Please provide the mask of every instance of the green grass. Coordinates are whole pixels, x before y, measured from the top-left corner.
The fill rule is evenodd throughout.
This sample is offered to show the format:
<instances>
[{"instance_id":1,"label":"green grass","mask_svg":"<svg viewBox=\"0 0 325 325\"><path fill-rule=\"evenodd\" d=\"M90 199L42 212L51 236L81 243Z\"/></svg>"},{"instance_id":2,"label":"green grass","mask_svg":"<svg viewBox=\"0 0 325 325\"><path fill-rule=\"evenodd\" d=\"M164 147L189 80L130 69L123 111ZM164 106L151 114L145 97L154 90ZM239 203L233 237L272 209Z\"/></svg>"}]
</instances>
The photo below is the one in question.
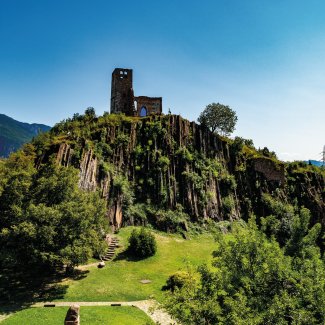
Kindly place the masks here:
<instances>
[{"instance_id":1,"label":"green grass","mask_svg":"<svg viewBox=\"0 0 325 325\"><path fill-rule=\"evenodd\" d=\"M80 312L80 320L81 324L86 325L106 324L115 325L127 325L131 324L136 325L149 325L154 324L148 316L138 308L132 307L107 307L101 306L99 307L81 307ZM20 311L11 316L2 322L0 324L7 325L52 325L63 324L68 307L55 307L53 308L31 308Z\"/></svg>"},{"instance_id":2,"label":"green grass","mask_svg":"<svg viewBox=\"0 0 325 325\"><path fill-rule=\"evenodd\" d=\"M170 275L179 270L184 269L189 265L194 267L203 263L209 263L212 258L212 252L217 247L212 235L204 234L192 236L190 240L184 240L178 235L169 235L165 233L154 232L157 242L157 252L155 256L139 261L130 260L124 253L127 246L127 240L134 226L121 229L119 235L121 247L116 260L107 263L105 268L99 269L95 266L88 268L89 272L81 275L78 280L71 279L55 284L48 297L46 291L41 294L43 289L39 289L40 296L35 300L33 297L37 289L28 293L26 302L31 303L37 301L49 301L53 300L60 301L130 301L154 298L160 301L164 300L162 288ZM82 324L104 324L110 320L110 324L145 324L148 320L147 316L139 310L133 307L81 307ZM44 324L49 325L62 323L68 308L56 307L54 308L31 308L18 311L0 324L6 325L15 324ZM152 282L144 285L139 282L143 279L147 279Z\"/></svg>"},{"instance_id":3,"label":"green grass","mask_svg":"<svg viewBox=\"0 0 325 325\"><path fill-rule=\"evenodd\" d=\"M121 257L114 261L106 263L106 267L102 269L95 267L90 267L89 271L83 279L77 280L67 280L61 284L69 286L62 300L69 301L130 301L154 298L160 301L163 299L163 293L161 289L166 282L168 276L180 269L184 269L189 265L196 266L200 264L209 262L212 256L211 254L216 245L212 236L207 234L199 235L189 240L184 240L180 236L155 233L158 248L155 256L139 261L134 261ZM122 228L119 234L120 242L122 244L121 251L125 249L127 245L127 239L131 232L132 227ZM148 284L140 284L141 279L147 279L152 282Z\"/></svg>"}]
</instances>

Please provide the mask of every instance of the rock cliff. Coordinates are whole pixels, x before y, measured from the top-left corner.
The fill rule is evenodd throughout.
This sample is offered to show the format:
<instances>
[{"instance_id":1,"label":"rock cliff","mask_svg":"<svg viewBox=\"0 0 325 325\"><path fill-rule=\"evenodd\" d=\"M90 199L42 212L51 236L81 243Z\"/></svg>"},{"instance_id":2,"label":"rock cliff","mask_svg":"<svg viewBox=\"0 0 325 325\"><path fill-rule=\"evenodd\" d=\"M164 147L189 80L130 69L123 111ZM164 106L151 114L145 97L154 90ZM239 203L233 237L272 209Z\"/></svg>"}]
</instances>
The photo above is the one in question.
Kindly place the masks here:
<instances>
[{"instance_id":1,"label":"rock cliff","mask_svg":"<svg viewBox=\"0 0 325 325\"><path fill-rule=\"evenodd\" d=\"M41 154L43 163L54 153L56 163L65 166L72 165L80 169L80 187L89 191L99 190L108 201L110 223L117 229L125 222L124 214L131 205L142 203L161 209L170 210L180 209L190 216L191 220L198 221L209 218L216 220L230 220L242 217L246 218L252 213L262 216L268 213L262 194L267 193L276 199L292 204L303 205L312 210L314 222L320 221L324 224L324 175L313 170L303 176L297 173L297 169L289 167L272 157L268 157L251 148L232 140L213 134L207 129L193 122L188 121L177 115L155 116L140 119L107 114L102 117L91 119L73 119L57 125L52 130L52 136L60 137L61 143L54 143Z\"/></svg>"}]
</instances>

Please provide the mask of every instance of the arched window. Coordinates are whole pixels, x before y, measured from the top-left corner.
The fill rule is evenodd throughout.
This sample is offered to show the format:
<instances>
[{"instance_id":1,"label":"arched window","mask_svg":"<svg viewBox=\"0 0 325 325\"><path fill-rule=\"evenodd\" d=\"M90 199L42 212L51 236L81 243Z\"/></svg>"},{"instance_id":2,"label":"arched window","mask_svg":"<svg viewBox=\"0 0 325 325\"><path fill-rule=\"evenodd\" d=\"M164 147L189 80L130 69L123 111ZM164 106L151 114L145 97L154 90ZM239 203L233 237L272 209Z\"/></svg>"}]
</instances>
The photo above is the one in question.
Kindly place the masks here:
<instances>
[{"instance_id":1,"label":"arched window","mask_svg":"<svg viewBox=\"0 0 325 325\"><path fill-rule=\"evenodd\" d=\"M140 112L140 117L144 117L147 116L147 108L144 106L142 106Z\"/></svg>"}]
</instances>

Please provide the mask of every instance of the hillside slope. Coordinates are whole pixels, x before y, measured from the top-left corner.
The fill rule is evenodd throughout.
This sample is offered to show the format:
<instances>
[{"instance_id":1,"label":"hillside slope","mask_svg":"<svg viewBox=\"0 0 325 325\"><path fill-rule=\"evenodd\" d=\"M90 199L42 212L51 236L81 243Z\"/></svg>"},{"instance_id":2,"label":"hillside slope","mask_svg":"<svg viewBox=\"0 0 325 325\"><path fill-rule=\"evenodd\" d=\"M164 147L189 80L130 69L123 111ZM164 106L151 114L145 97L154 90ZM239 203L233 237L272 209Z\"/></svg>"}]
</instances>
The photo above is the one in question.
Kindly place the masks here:
<instances>
[{"instance_id":1,"label":"hillside slope","mask_svg":"<svg viewBox=\"0 0 325 325\"><path fill-rule=\"evenodd\" d=\"M17 121L3 114L0 114L0 157L8 157L10 153L15 151L20 148L22 144L29 142L32 138L40 132L44 132L49 131L50 127L46 125L33 123L34 124L30 124Z\"/></svg>"},{"instance_id":2,"label":"hillside slope","mask_svg":"<svg viewBox=\"0 0 325 325\"><path fill-rule=\"evenodd\" d=\"M280 218L280 215L289 215L303 205L312 211L312 223L320 222L325 226L324 183L324 171L316 167L301 163L286 164L278 160L266 150L257 151L248 141L238 138L234 141L211 133L208 129L175 115L155 116L140 119L107 114L99 118L92 116L78 116L56 125L46 137L34 143L38 154L37 161L38 166L53 161L62 166L72 165L80 170L80 187L86 190L100 190L109 207L109 219L112 226L118 228L125 224L143 224L149 222L164 230L186 229L186 221L223 220L246 219L253 213L260 217L271 215Z\"/></svg>"}]
</instances>

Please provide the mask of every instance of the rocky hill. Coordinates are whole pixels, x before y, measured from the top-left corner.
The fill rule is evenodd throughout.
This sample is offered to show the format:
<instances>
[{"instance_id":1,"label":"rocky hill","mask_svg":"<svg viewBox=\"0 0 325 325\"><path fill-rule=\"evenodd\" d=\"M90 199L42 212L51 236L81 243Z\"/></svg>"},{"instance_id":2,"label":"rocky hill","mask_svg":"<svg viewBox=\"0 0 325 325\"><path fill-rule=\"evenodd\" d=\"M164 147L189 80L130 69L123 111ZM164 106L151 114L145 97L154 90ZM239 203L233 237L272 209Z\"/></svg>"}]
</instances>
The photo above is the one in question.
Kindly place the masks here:
<instances>
[{"instance_id":1,"label":"rocky hill","mask_svg":"<svg viewBox=\"0 0 325 325\"><path fill-rule=\"evenodd\" d=\"M15 151L20 148L23 144L28 142L36 135L40 132L44 132L49 131L50 127L46 125L33 123L34 124L30 124L17 121L3 114L0 114L0 157L8 157L10 153Z\"/></svg>"},{"instance_id":2,"label":"rocky hill","mask_svg":"<svg viewBox=\"0 0 325 325\"><path fill-rule=\"evenodd\" d=\"M325 227L324 182L324 171L316 167L301 163L284 164L265 148L257 151L250 141L239 138L232 140L211 133L208 129L175 115L155 116L144 118L137 118L106 114L101 117L77 115L73 118L58 124L47 134L43 134L33 142L33 150L37 153L35 162L38 167L51 162L64 166L74 166L80 170L79 187L89 191L99 190L102 196L108 201L110 224L116 229L125 224L144 224L149 222L164 230L186 229L189 221L202 222L210 218L217 221L246 218L253 213L260 218L266 216L273 216L277 219L292 215L293 211L303 206L307 207L312 212L312 223L321 222Z\"/></svg>"}]
</instances>

